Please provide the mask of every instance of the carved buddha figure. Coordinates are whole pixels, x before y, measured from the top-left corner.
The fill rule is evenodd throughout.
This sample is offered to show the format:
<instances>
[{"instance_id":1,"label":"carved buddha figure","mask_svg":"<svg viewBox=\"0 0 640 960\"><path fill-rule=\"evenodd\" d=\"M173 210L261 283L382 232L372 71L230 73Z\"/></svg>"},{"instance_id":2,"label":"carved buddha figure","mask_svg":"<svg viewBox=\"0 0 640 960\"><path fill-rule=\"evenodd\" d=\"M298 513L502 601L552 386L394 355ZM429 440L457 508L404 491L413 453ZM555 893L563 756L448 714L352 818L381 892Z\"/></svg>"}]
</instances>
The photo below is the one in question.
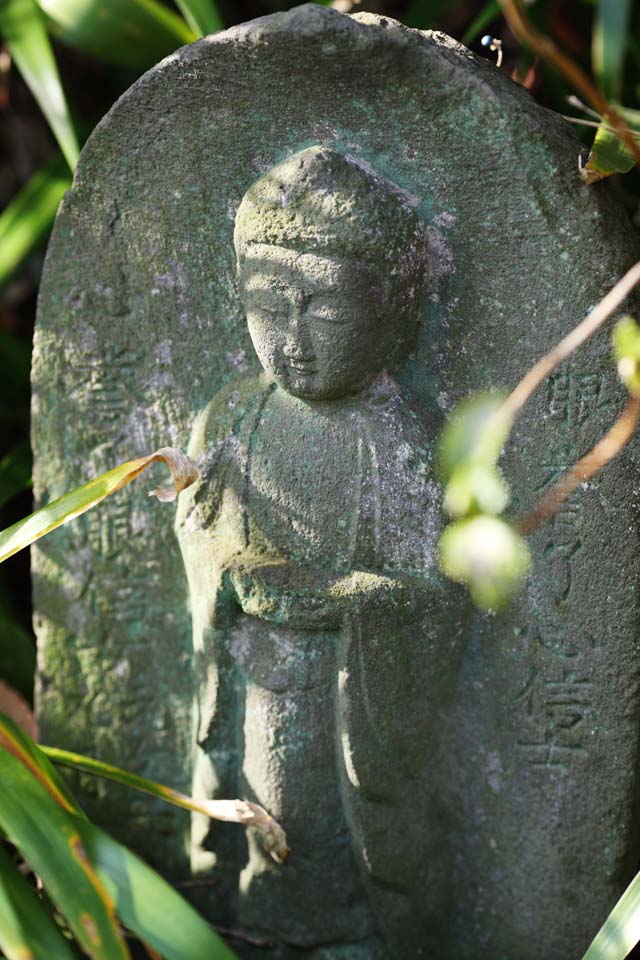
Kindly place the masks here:
<instances>
[{"instance_id":1,"label":"carved buddha figure","mask_svg":"<svg viewBox=\"0 0 640 960\"><path fill-rule=\"evenodd\" d=\"M262 375L232 381L213 399L196 424L189 452L201 465L201 481L182 496L177 526L190 585L196 664L196 741L193 793L209 797L239 796L261 803L285 828L293 854L283 866L272 862L257 839L194 820L192 842L193 868L219 876L214 899L227 905L222 920L258 934L265 914L282 939L277 957L297 948L318 948L318 957L386 957L398 951L370 901L377 889L390 899L383 912L391 918L404 916L420 875L425 839L401 828L398 810L421 786L446 688L447 659L436 627L439 587L433 564L438 530L438 499L431 466L433 431L403 397L392 373L409 349L426 291L427 232L410 196L356 158L321 145L301 151L263 175L247 192L237 212L234 235L241 297ZM433 683L425 690L420 665L431 658Z\"/></svg>"}]
</instances>

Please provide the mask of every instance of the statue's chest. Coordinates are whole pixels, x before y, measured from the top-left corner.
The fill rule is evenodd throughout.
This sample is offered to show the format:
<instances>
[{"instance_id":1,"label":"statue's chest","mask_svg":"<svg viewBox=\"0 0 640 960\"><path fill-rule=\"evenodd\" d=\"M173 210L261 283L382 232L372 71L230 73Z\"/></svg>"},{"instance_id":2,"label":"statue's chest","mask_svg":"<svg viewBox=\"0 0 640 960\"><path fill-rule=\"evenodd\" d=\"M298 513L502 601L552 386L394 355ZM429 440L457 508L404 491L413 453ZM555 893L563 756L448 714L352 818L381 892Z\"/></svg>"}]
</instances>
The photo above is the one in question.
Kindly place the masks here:
<instances>
[{"instance_id":1,"label":"statue's chest","mask_svg":"<svg viewBox=\"0 0 640 960\"><path fill-rule=\"evenodd\" d=\"M363 444L361 418L344 412L328 415L301 404L279 404L273 400L265 405L248 441L247 472L245 487L245 506L252 542L261 541L274 547L288 559L338 568L351 564L358 523L363 475Z\"/></svg>"}]
</instances>

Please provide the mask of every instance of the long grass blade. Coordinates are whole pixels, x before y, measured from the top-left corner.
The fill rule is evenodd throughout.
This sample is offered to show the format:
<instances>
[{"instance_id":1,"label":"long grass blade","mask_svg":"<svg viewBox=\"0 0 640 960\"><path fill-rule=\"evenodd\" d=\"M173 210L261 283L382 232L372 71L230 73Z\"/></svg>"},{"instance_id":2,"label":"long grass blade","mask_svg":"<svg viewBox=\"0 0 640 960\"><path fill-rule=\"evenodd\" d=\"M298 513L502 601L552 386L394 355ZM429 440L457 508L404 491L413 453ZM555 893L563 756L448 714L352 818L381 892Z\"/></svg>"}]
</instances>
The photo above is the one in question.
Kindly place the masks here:
<instances>
[{"instance_id":1,"label":"long grass blade","mask_svg":"<svg viewBox=\"0 0 640 960\"><path fill-rule=\"evenodd\" d=\"M196 800L176 790L115 766L95 759L56 748L43 746L39 748L50 760L57 764L111 780L146 793L189 811L201 813L213 819L237 823L256 828L262 835L265 846L277 862L282 862L288 853L285 833L276 821L259 805L247 801L237 800Z\"/></svg>"},{"instance_id":2,"label":"long grass blade","mask_svg":"<svg viewBox=\"0 0 640 960\"><path fill-rule=\"evenodd\" d=\"M72 123L51 45L45 29L43 17L35 0L3 0L0 4L0 30L6 41L13 59L42 110L60 146L69 166L73 170L77 162L79 151L77 137Z\"/></svg>"},{"instance_id":3,"label":"long grass blade","mask_svg":"<svg viewBox=\"0 0 640 960\"><path fill-rule=\"evenodd\" d=\"M6 751L16 758L41 784L59 806L79 817L85 817L73 796L51 762L37 745L11 718L0 712L0 753Z\"/></svg>"},{"instance_id":4,"label":"long grass blade","mask_svg":"<svg viewBox=\"0 0 640 960\"><path fill-rule=\"evenodd\" d=\"M60 157L33 176L0 215L0 288L6 283L23 261L37 246L48 233L54 220L58 207L66 191L71 185L71 178Z\"/></svg>"},{"instance_id":5,"label":"long grass blade","mask_svg":"<svg viewBox=\"0 0 640 960\"><path fill-rule=\"evenodd\" d=\"M156 0L37 0L46 16L48 27L56 38L89 54L111 63L145 70L181 46L196 39L196 34L178 14Z\"/></svg>"},{"instance_id":6,"label":"long grass blade","mask_svg":"<svg viewBox=\"0 0 640 960\"><path fill-rule=\"evenodd\" d=\"M197 36L205 36L221 30L224 25L216 4L213 0L176 0L176 4L183 15L186 21Z\"/></svg>"},{"instance_id":7,"label":"long grass blade","mask_svg":"<svg viewBox=\"0 0 640 960\"><path fill-rule=\"evenodd\" d=\"M619 101L621 97L623 71L631 11L631 0L599 0L592 35L592 62L594 72L599 81L604 96L609 100Z\"/></svg>"},{"instance_id":8,"label":"long grass blade","mask_svg":"<svg viewBox=\"0 0 640 960\"><path fill-rule=\"evenodd\" d=\"M42 880L48 894L64 917L83 950L94 960L130 960L130 955L116 918L113 900L96 871L84 844L83 826L89 827L88 823L60 806L41 782L14 754L0 748L0 825L8 838L20 851L23 857Z\"/></svg>"},{"instance_id":9,"label":"long grass blade","mask_svg":"<svg viewBox=\"0 0 640 960\"><path fill-rule=\"evenodd\" d=\"M582 960L624 960L640 940L640 872L633 879L607 918L585 954Z\"/></svg>"},{"instance_id":10,"label":"long grass blade","mask_svg":"<svg viewBox=\"0 0 640 960\"><path fill-rule=\"evenodd\" d=\"M115 903L118 914L125 925L167 960L236 960L235 956L207 923L181 896L154 871L130 851L90 823L80 827L84 848L108 894Z\"/></svg>"},{"instance_id":11,"label":"long grass blade","mask_svg":"<svg viewBox=\"0 0 640 960\"><path fill-rule=\"evenodd\" d=\"M129 461L122 464L55 500L0 533L0 563L61 525L79 516L104 499L130 483L154 462L165 462L171 471L174 484L173 488L157 488L151 493L165 502L174 499L178 492L193 483L199 473L192 461L178 450L167 447L159 450L148 456Z\"/></svg>"},{"instance_id":12,"label":"long grass blade","mask_svg":"<svg viewBox=\"0 0 640 960\"><path fill-rule=\"evenodd\" d=\"M19 872L16 866L0 846L0 950L10 960L74 960L75 956L32 888Z\"/></svg>"}]
</instances>

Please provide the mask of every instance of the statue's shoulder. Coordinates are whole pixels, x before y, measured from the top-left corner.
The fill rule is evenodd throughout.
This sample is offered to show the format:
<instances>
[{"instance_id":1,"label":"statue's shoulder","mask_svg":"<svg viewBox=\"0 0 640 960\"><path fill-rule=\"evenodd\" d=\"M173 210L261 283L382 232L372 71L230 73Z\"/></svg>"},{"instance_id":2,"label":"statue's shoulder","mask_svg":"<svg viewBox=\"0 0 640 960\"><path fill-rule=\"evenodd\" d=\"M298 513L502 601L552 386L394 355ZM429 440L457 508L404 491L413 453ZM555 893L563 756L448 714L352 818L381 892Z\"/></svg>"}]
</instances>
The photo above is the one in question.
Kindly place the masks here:
<instances>
[{"instance_id":1,"label":"statue's shoulder","mask_svg":"<svg viewBox=\"0 0 640 960\"><path fill-rule=\"evenodd\" d=\"M236 378L223 386L213 397L199 415L191 433L188 452L191 457L196 460L222 443L229 437L235 435L242 424L252 412L259 410L266 395L272 388L272 382L262 373L258 375Z\"/></svg>"}]
</instances>

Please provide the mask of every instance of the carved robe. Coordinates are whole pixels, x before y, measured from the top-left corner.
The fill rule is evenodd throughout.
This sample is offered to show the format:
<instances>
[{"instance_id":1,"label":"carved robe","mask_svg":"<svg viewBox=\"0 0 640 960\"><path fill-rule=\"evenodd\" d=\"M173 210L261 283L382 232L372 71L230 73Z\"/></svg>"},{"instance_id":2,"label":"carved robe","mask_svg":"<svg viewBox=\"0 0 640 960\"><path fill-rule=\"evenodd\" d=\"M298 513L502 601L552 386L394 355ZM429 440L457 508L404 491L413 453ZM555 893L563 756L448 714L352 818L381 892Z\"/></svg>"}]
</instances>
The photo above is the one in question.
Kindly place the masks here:
<instances>
[{"instance_id":1,"label":"carved robe","mask_svg":"<svg viewBox=\"0 0 640 960\"><path fill-rule=\"evenodd\" d=\"M189 453L201 464L201 481L181 498L178 529L190 585L197 678L195 792L207 796L242 796L264 805L286 830L293 855L285 865L275 865L252 836L246 849L241 830L228 834L199 820L194 823L193 867L219 871L232 922L258 932L265 909L284 942L307 947L324 940L366 943L366 958L398 956L413 912L411 866L415 880L439 842L437 820L430 808L431 835L425 828L424 804L430 804L429 763L437 746L436 732L452 688L452 666L458 650L456 625L438 623L439 584L435 568L439 502L431 461L433 434L404 399L396 383L384 373L360 395L336 402L308 403L289 396L264 376L232 382L211 401L195 428ZM427 929L431 913L441 911L444 889L435 892L433 905L420 902L420 922ZM388 929L380 932L370 898L383 897Z\"/></svg>"}]
</instances>

